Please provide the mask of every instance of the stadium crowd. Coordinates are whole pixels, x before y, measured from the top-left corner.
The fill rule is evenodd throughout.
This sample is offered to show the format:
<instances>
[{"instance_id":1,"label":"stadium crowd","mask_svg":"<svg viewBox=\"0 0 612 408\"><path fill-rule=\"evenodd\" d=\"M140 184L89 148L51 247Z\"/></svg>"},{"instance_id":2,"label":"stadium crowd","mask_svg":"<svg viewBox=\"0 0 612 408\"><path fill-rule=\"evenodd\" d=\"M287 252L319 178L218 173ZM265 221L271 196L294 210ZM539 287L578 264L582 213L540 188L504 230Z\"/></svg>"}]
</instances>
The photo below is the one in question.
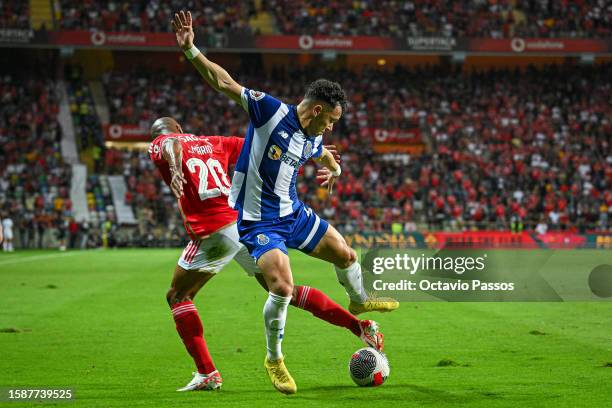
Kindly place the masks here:
<instances>
[{"instance_id":1,"label":"stadium crowd","mask_svg":"<svg viewBox=\"0 0 612 408\"><path fill-rule=\"evenodd\" d=\"M0 29L26 29L30 28L29 9L29 1L17 0L2 0L0 3Z\"/></svg>"},{"instance_id":2,"label":"stadium crowd","mask_svg":"<svg viewBox=\"0 0 612 408\"><path fill-rule=\"evenodd\" d=\"M498 71L466 73L452 67L429 67L414 71L398 68L390 72L367 70L360 74L343 71L334 72L331 78L340 80L349 93L350 107L328 140L337 144L342 152L344 171L337 184L336 194L329 198L314 180L315 166L308 164L298 187L303 198L344 232L371 231L390 231L398 223L405 232L421 228L453 230L474 229L605 230L609 229L612 212L612 155L610 147L612 131L610 99L612 95L608 64L591 67L550 67L521 74L517 71ZM146 127L154 117L174 114L187 131L197 134L241 134L247 118L237 105L225 110L229 102L213 93L195 76L176 76L160 73L111 75L106 80L118 85L107 87L113 121L141 120ZM144 155L115 151L108 165L132 180L135 208L149 205L157 221L170 220L176 212L171 201L158 202L159 194L170 196ZM370 128L397 129L418 126L426 151L421 155L373 153L375 141L361 130ZM273 79L249 76L245 82L289 102L298 103L305 83L330 72L293 70L289 72L274 72Z\"/></svg>"},{"instance_id":3,"label":"stadium crowd","mask_svg":"<svg viewBox=\"0 0 612 408\"><path fill-rule=\"evenodd\" d=\"M59 106L54 82L41 79L23 79L7 75L0 77L0 143L2 150L0 157L0 218L11 218L19 239L17 244L22 248L36 247L40 248L48 246L50 242L58 242L65 247L70 225L74 221L71 217L72 204L70 198L70 167L63 162L60 149L61 131L57 118Z\"/></svg>"},{"instance_id":4,"label":"stadium crowd","mask_svg":"<svg viewBox=\"0 0 612 408\"><path fill-rule=\"evenodd\" d=\"M137 228L131 239L136 241L143 246L159 246L179 244L185 239L181 220L175 200L167 187L161 180L157 170L145 152L134 150L108 149L105 156L106 170L109 174L115 174L124 175L127 187L125 198L126 203L131 205L138 222Z\"/></svg>"},{"instance_id":5,"label":"stadium crowd","mask_svg":"<svg viewBox=\"0 0 612 408\"><path fill-rule=\"evenodd\" d=\"M520 71L465 72L458 66L441 66L410 70L400 67L385 71L366 69L361 73L321 68L276 70L265 78L259 69L242 73L238 81L292 103L299 102L305 84L322 75L340 81L348 91L349 107L326 142L336 144L342 153L343 173L331 198L315 181L315 163L307 163L298 184L299 195L343 232L494 229L542 231L550 230L609 230L612 213L612 122L610 64L558 66ZM59 108L55 82L41 79L19 79L8 75L0 78L0 143L4 148L0 160L0 217L13 219L21 247L45 247L55 242L63 246L121 245L122 238L117 232L107 179L99 174L123 174L128 187L125 200L132 205L140 225L132 236L141 245L170 245L183 239L181 221L174 200L145 152L108 149L97 173L86 180L91 223L79 223L73 219L70 197L70 167L61 160L61 132L57 117ZM146 129L158 115L175 116L186 131L198 134L242 135L248 119L241 108L207 88L196 74L178 75L135 71L131 73L111 73L105 78L111 121L118 123L140 123ZM410 142L424 150L421 155L401 153L402 146L396 144L394 153L375 153L378 142L367 129L417 129L420 136ZM77 96L83 87L77 86L73 95ZM72 109L73 119L82 110Z\"/></svg>"},{"instance_id":6,"label":"stadium crowd","mask_svg":"<svg viewBox=\"0 0 612 408\"><path fill-rule=\"evenodd\" d=\"M515 36L531 37L610 37L612 33L612 6L605 0L586 1L582 0L463 0L457 1L433 0L420 0L400 1L392 0L370 1L337 0L333 1L296 0L246 1L237 2L204 0L179 1L175 0L166 1L84 0L59 0L61 14L60 29L83 29L90 30L164 32L170 30L169 22L175 10L192 9L196 28L209 33L243 32L260 33L342 35L369 35L398 37L421 36L474 37L507 38Z\"/></svg>"}]
</instances>

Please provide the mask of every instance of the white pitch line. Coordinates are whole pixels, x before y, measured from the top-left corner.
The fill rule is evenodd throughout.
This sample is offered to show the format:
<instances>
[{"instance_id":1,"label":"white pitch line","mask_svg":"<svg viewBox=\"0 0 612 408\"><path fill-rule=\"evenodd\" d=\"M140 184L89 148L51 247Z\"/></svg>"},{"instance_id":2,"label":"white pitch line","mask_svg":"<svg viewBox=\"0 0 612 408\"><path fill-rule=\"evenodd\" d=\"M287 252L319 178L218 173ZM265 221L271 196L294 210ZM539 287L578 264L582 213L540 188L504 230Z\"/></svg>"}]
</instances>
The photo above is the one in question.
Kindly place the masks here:
<instances>
[{"instance_id":1,"label":"white pitch line","mask_svg":"<svg viewBox=\"0 0 612 408\"><path fill-rule=\"evenodd\" d=\"M22 263L41 260L46 259L50 259L66 257L76 255L81 253L79 252L71 252L69 253L55 254L43 255L39 255L27 257L22 257L18 259L12 259L8 260L0 261L0 266L3 265L17 264Z\"/></svg>"}]
</instances>

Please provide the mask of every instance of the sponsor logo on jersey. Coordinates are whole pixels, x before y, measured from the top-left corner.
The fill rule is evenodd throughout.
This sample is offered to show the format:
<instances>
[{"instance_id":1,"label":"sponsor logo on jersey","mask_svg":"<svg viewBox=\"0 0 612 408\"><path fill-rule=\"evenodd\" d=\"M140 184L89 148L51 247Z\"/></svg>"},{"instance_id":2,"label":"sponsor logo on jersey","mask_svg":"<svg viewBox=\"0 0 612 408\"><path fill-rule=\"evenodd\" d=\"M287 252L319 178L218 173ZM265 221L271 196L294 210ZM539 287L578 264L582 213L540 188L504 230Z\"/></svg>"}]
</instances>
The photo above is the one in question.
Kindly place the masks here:
<instances>
[{"instance_id":1,"label":"sponsor logo on jersey","mask_svg":"<svg viewBox=\"0 0 612 408\"><path fill-rule=\"evenodd\" d=\"M291 167L298 168L300 163L296 160L290 157L285 153L282 152L281 148L276 145L272 145L268 152L268 157L272 160L278 160L291 166Z\"/></svg>"},{"instance_id":2,"label":"sponsor logo on jersey","mask_svg":"<svg viewBox=\"0 0 612 408\"><path fill-rule=\"evenodd\" d=\"M264 234L258 234L257 236L257 240L258 244L263 246L264 245L268 244L270 242L269 237Z\"/></svg>"},{"instance_id":3,"label":"sponsor logo on jersey","mask_svg":"<svg viewBox=\"0 0 612 408\"><path fill-rule=\"evenodd\" d=\"M272 145L269 150L268 153L268 157L273 160L279 160L282 154L282 152L281 148L276 145Z\"/></svg>"},{"instance_id":4,"label":"sponsor logo on jersey","mask_svg":"<svg viewBox=\"0 0 612 408\"><path fill-rule=\"evenodd\" d=\"M289 136L287 132L283 130L282 130L278 132L279 136L280 136L284 139L288 138L288 136Z\"/></svg>"},{"instance_id":5,"label":"sponsor logo on jersey","mask_svg":"<svg viewBox=\"0 0 612 408\"><path fill-rule=\"evenodd\" d=\"M307 158L311 156L312 154L312 143L309 141L307 141L304 150L304 156Z\"/></svg>"},{"instance_id":6,"label":"sponsor logo on jersey","mask_svg":"<svg viewBox=\"0 0 612 408\"><path fill-rule=\"evenodd\" d=\"M258 91L250 90L249 92L250 96L253 100L258 101L262 99L265 95L265 93Z\"/></svg>"},{"instance_id":7,"label":"sponsor logo on jersey","mask_svg":"<svg viewBox=\"0 0 612 408\"><path fill-rule=\"evenodd\" d=\"M283 153L280 158L280 161L289 165L292 167L297 168L299 167L299 162L296 160L290 157L285 153Z\"/></svg>"}]
</instances>

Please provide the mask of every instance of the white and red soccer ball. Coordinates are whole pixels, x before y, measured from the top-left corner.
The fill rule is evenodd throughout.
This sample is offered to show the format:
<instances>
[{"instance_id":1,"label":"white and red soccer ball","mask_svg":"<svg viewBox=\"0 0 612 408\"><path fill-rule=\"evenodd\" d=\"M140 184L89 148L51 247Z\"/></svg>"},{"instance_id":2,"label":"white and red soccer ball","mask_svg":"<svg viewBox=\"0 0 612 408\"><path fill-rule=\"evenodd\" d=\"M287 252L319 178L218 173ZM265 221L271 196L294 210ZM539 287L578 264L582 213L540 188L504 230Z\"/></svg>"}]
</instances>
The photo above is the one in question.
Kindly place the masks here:
<instances>
[{"instance_id":1,"label":"white and red soccer ball","mask_svg":"<svg viewBox=\"0 0 612 408\"><path fill-rule=\"evenodd\" d=\"M356 384L360 386L378 386L383 384L388 377L390 372L390 368L388 360L385 354L371 347L367 347L358 350L352 355L349 364L349 372L351 377Z\"/></svg>"}]
</instances>

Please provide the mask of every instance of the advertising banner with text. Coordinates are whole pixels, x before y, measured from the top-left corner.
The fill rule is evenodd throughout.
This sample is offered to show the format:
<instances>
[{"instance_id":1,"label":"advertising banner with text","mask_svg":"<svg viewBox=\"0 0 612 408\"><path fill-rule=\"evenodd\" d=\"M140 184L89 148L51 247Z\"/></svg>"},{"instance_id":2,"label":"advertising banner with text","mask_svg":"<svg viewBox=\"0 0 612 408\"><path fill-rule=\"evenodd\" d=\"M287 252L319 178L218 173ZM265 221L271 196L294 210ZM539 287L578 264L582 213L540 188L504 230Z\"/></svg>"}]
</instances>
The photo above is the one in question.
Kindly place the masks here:
<instances>
[{"instance_id":1,"label":"advertising banner with text","mask_svg":"<svg viewBox=\"0 0 612 408\"><path fill-rule=\"evenodd\" d=\"M473 39L469 41L467 51L487 53L544 54L591 53L601 53L608 52L612 49L610 41L603 40L542 38L514 38L512 39Z\"/></svg>"},{"instance_id":2,"label":"advertising banner with text","mask_svg":"<svg viewBox=\"0 0 612 408\"><path fill-rule=\"evenodd\" d=\"M369 248L382 245L397 248L430 248L434 249L451 248L489 248L512 249L576 249L581 248L612 249L612 234L597 233L581 234L566 232L549 232L545 234L537 234L530 232L513 233L509 231L467 231L463 232L418 232L395 234L382 232L374 233L360 233L346 234L345 238L350 246Z\"/></svg>"},{"instance_id":3,"label":"advertising banner with text","mask_svg":"<svg viewBox=\"0 0 612 408\"><path fill-rule=\"evenodd\" d=\"M124 124L112 124L108 125L104 125L104 133L106 141L149 141L150 139L149 129L144 129L136 125Z\"/></svg>"},{"instance_id":4,"label":"advertising banner with text","mask_svg":"<svg viewBox=\"0 0 612 408\"><path fill-rule=\"evenodd\" d=\"M449 54L453 52L499 54L520 54L557 55L584 53L595 54L612 53L612 39L531 38L491 39L476 39L445 37L388 37L366 36L280 35L258 36L232 31L228 32L203 35L196 35L196 42L202 49L214 49L222 51L257 49L262 51L309 52L317 53L329 51L336 52L403 52ZM176 48L174 33L140 32L116 32L73 30L52 31L23 29L0 29L0 44L17 46L21 44L83 47L92 48L144 48L154 50L167 50Z\"/></svg>"}]
</instances>

